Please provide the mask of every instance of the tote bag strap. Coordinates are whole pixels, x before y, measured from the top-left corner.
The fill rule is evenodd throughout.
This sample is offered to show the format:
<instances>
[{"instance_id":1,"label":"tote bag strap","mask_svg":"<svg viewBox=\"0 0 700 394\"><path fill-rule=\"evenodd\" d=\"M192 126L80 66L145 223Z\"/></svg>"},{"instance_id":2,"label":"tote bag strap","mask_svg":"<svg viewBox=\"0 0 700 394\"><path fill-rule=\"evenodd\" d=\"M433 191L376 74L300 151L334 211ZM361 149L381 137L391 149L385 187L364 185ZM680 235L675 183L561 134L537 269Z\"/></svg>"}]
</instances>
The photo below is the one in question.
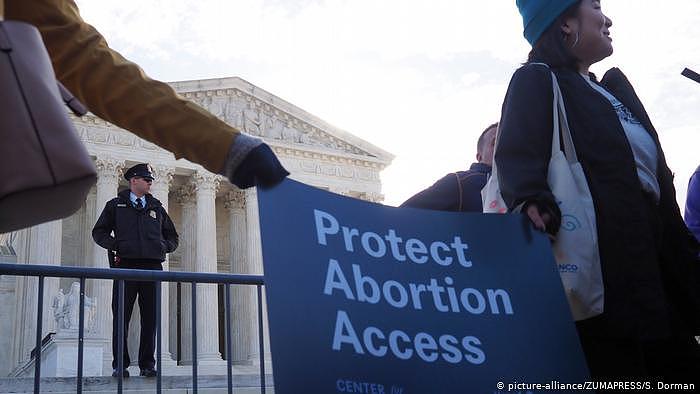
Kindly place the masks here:
<instances>
[{"instance_id":1,"label":"tote bag strap","mask_svg":"<svg viewBox=\"0 0 700 394\"><path fill-rule=\"evenodd\" d=\"M568 123L568 120L561 91L555 74L551 70L549 64L538 62L533 62L532 65L540 65L550 69L550 73L552 77L553 105L553 121L552 156L561 149L560 138L563 142L564 146L564 153L568 162L572 164L578 162L577 156Z\"/></svg>"},{"instance_id":2,"label":"tote bag strap","mask_svg":"<svg viewBox=\"0 0 700 394\"><path fill-rule=\"evenodd\" d=\"M560 138L564 145L564 153L569 163L573 164L578 162L577 156L572 138L562 94L555 74L551 72L552 78L553 100L553 125L552 148L552 156L561 149Z\"/></svg>"}]
</instances>

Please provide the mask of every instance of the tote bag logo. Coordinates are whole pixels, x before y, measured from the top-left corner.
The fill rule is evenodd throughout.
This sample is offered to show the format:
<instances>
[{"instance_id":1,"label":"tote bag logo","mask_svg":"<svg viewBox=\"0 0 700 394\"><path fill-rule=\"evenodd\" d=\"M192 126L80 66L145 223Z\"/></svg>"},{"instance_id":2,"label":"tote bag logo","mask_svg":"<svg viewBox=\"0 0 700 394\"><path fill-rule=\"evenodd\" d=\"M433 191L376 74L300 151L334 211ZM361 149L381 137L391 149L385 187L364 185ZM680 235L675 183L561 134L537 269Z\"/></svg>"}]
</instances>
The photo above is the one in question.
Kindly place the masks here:
<instances>
[{"instance_id":1,"label":"tote bag logo","mask_svg":"<svg viewBox=\"0 0 700 394\"><path fill-rule=\"evenodd\" d=\"M576 273L579 269L578 265L574 264L558 264L559 272L562 273Z\"/></svg>"}]
</instances>

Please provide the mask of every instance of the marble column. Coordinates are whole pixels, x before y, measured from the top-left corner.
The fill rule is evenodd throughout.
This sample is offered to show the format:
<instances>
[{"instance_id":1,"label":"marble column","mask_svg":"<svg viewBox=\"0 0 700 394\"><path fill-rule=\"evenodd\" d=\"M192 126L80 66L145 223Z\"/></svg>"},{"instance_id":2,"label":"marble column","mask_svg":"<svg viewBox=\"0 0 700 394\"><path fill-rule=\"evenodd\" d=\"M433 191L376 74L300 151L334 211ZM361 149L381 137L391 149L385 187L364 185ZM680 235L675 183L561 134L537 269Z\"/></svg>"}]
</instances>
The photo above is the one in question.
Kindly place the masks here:
<instances>
[{"instance_id":1,"label":"marble column","mask_svg":"<svg viewBox=\"0 0 700 394\"><path fill-rule=\"evenodd\" d=\"M107 340L104 351L104 371L111 371L112 351L111 347L112 335L112 314L111 310L112 292L112 280L102 280L92 279L87 281L87 296L96 297L97 305L95 327L95 337ZM95 163L98 175L95 198L95 222L99 218L107 202L117 195L119 182L125 162L109 157L98 157ZM95 243L92 259L87 266L97 268L108 268L109 264L106 250Z\"/></svg>"},{"instance_id":2,"label":"marble column","mask_svg":"<svg viewBox=\"0 0 700 394\"><path fill-rule=\"evenodd\" d=\"M231 306L232 352L233 350L232 361L238 363L247 361L252 350L250 346L251 327L250 322L254 316L254 311L251 310L252 300L256 291L254 287L241 285L231 285ZM246 265L247 245L247 233L245 203L245 192L238 190L233 190L227 193L224 205L229 214L229 222L230 272L236 274L248 274Z\"/></svg>"},{"instance_id":3,"label":"marble column","mask_svg":"<svg viewBox=\"0 0 700 394\"><path fill-rule=\"evenodd\" d=\"M92 229L97 220L96 216L97 211L96 202L96 187L93 187L88 194L86 198L85 205L84 224L85 228L84 230L85 236L83 240L83 250L82 254L85 258L79 262L80 266L87 267L92 267L92 260L94 256L94 248L100 248L94 242L91 235Z\"/></svg>"},{"instance_id":4,"label":"marble column","mask_svg":"<svg viewBox=\"0 0 700 394\"><path fill-rule=\"evenodd\" d=\"M0 320L0 332L8 334L6 335L0 335L0 350L6 356L0 359L0 376L8 376L15 366L15 364L12 356L13 352L13 348L16 338L14 334L14 327L16 320L16 303L17 295L16 291L17 277L6 275L0 275L0 316L6 316ZM15 238L18 233L13 233L11 237ZM11 260L7 262L16 262L16 260Z\"/></svg>"},{"instance_id":5,"label":"marble column","mask_svg":"<svg viewBox=\"0 0 700 394\"><path fill-rule=\"evenodd\" d=\"M182 212L181 216L182 226L180 233L180 243L181 255L180 270L186 272L194 272L196 264L196 218L195 191L192 184L185 184L174 193L177 201L181 206ZM180 345L180 353L178 357L180 364L187 365L191 365L192 361L191 333L192 331L191 310L191 285L187 283L181 283L181 320L180 324L181 330L181 335L179 339Z\"/></svg>"},{"instance_id":6,"label":"marble column","mask_svg":"<svg viewBox=\"0 0 700 394\"><path fill-rule=\"evenodd\" d=\"M217 273L216 217L215 200L221 177L204 171L197 171L193 177L196 194L196 257L196 272ZM204 363L220 361L221 357L219 350L218 313L218 293L216 284L200 284L197 289L197 307L198 359Z\"/></svg>"},{"instance_id":7,"label":"marble column","mask_svg":"<svg viewBox=\"0 0 700 394\"><path fill-rule=\"evenodd\" d=\"M254 187L246 190L247 245L246 268L247 274L263 275L263 264L260 234L260 225L259 220L257 192ZM257 294L256 289L254 295L250 301L249 307L252 312L249 331L251 334L249 338L249 360L255 363L259 362L259 336ZM263 335L265 347L265 353L264 358L269 360L269 328L267 322L266 304L263 290Z\"/></svg>"},{"instance_id":8,"label":"marble column","mask_svg":"<svg viewBox=\"0 0 700 394\"><path fill-rule=\"evenodd\" d=\"M12 349L14 366L21 366L29 360L31 350L35 348L38 310L38 277L16 277L16 316L13 335L14 341ZM19 247L17 251L17 263L24 264L60 265L62 237L62 220L56 220L19 231ZM44 281L42 308L42 338L49 332L55 332L55 324L51 308L53 296L58 293L59 279L46 277Z\"/></svg>"},{"instance_id":9,"label":"marble column","mask_svg":"<svg viewBox=\"0 0 700 394\"><path fill-rule=\"evenodd\" d=\"M151 188L151 194L162 203L162 205L166 212L169 212L169 206L168 201L170 188L174 173L174 168L161 166L152 167L154 178ZM169 341L170 332L171 328L169 324L169 318L170 314L169 310L170 300L170 282L163 282L161 286L161 313L162 335L161 340L163 362L172 361L172 355L170 350ZM164 271L169 271L169 260L167 255L162 265Z\"/></svg>"}]
</instances>

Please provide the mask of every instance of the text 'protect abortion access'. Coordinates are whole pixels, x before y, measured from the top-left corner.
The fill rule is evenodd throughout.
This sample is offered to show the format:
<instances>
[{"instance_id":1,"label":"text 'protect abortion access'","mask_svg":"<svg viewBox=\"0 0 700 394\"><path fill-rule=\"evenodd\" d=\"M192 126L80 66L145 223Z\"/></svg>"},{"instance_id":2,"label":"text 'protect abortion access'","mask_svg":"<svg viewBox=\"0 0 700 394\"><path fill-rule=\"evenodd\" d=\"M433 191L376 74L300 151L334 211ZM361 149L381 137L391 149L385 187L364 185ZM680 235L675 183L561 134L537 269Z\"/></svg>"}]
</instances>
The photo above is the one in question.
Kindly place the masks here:
<instances>
[{"instance_id":1,"label":"text 'protect abortion access'","mask_svg":"<svg viewBox=\"0 0 700 394\"><path fill-rule=\"evenodd\" d=\"M330 242L341 244L345 251L357 256L357 260L347 263L334 258L329 258L323 289L324 296L341 297L358 303L382 304L411 313L427 312L458 313L472 315L499 315L506 316L515 314L510 295L506 289L478 289L471 287L460 287L452 276L446 275L410 281L397 278L378 278L362 272L362 265L357 262L373 261L379 264L399 264L407 270L416 269L416 265L434 264L438 267L450 270L454 277L455 268L467 270L475 264L470 257L468 243L457 234L446 240L425 240L418 237L402 234L391 228L375 232L343 224L331 213L315 209L314 216L317 245L328 246ZM486 361L486 347L479 338L469 335L418 331L409 333L405 328L380 329L373 325L357 330L346 310L337 309L332 345L334 351L352 351L357 354L379 357L392 356L406 361L415 357L425 362L432 363L441 359L452 364L466 362L479 365Z\"/></svg>"}]
</instances>

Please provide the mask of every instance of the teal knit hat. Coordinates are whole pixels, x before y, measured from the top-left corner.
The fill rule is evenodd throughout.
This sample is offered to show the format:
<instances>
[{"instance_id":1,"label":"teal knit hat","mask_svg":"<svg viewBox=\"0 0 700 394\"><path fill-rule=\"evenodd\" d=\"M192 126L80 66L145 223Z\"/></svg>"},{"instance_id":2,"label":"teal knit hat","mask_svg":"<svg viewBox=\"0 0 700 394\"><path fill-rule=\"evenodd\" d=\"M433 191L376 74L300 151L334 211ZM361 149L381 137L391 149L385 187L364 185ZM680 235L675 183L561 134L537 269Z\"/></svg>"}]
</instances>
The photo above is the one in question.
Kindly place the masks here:
<instances>
[{"instance_id":1,"label":"teal knit hat","mask_svg":"<svg viewBox=\"0 0 700 394\"><path fill-rule=\"evenodd\" d=\"M528 42L533 46L544 32L564 11L579 0L516 0L516 4L523 19L524 31L524 35Z\"/></svg>"}]
</instances>

